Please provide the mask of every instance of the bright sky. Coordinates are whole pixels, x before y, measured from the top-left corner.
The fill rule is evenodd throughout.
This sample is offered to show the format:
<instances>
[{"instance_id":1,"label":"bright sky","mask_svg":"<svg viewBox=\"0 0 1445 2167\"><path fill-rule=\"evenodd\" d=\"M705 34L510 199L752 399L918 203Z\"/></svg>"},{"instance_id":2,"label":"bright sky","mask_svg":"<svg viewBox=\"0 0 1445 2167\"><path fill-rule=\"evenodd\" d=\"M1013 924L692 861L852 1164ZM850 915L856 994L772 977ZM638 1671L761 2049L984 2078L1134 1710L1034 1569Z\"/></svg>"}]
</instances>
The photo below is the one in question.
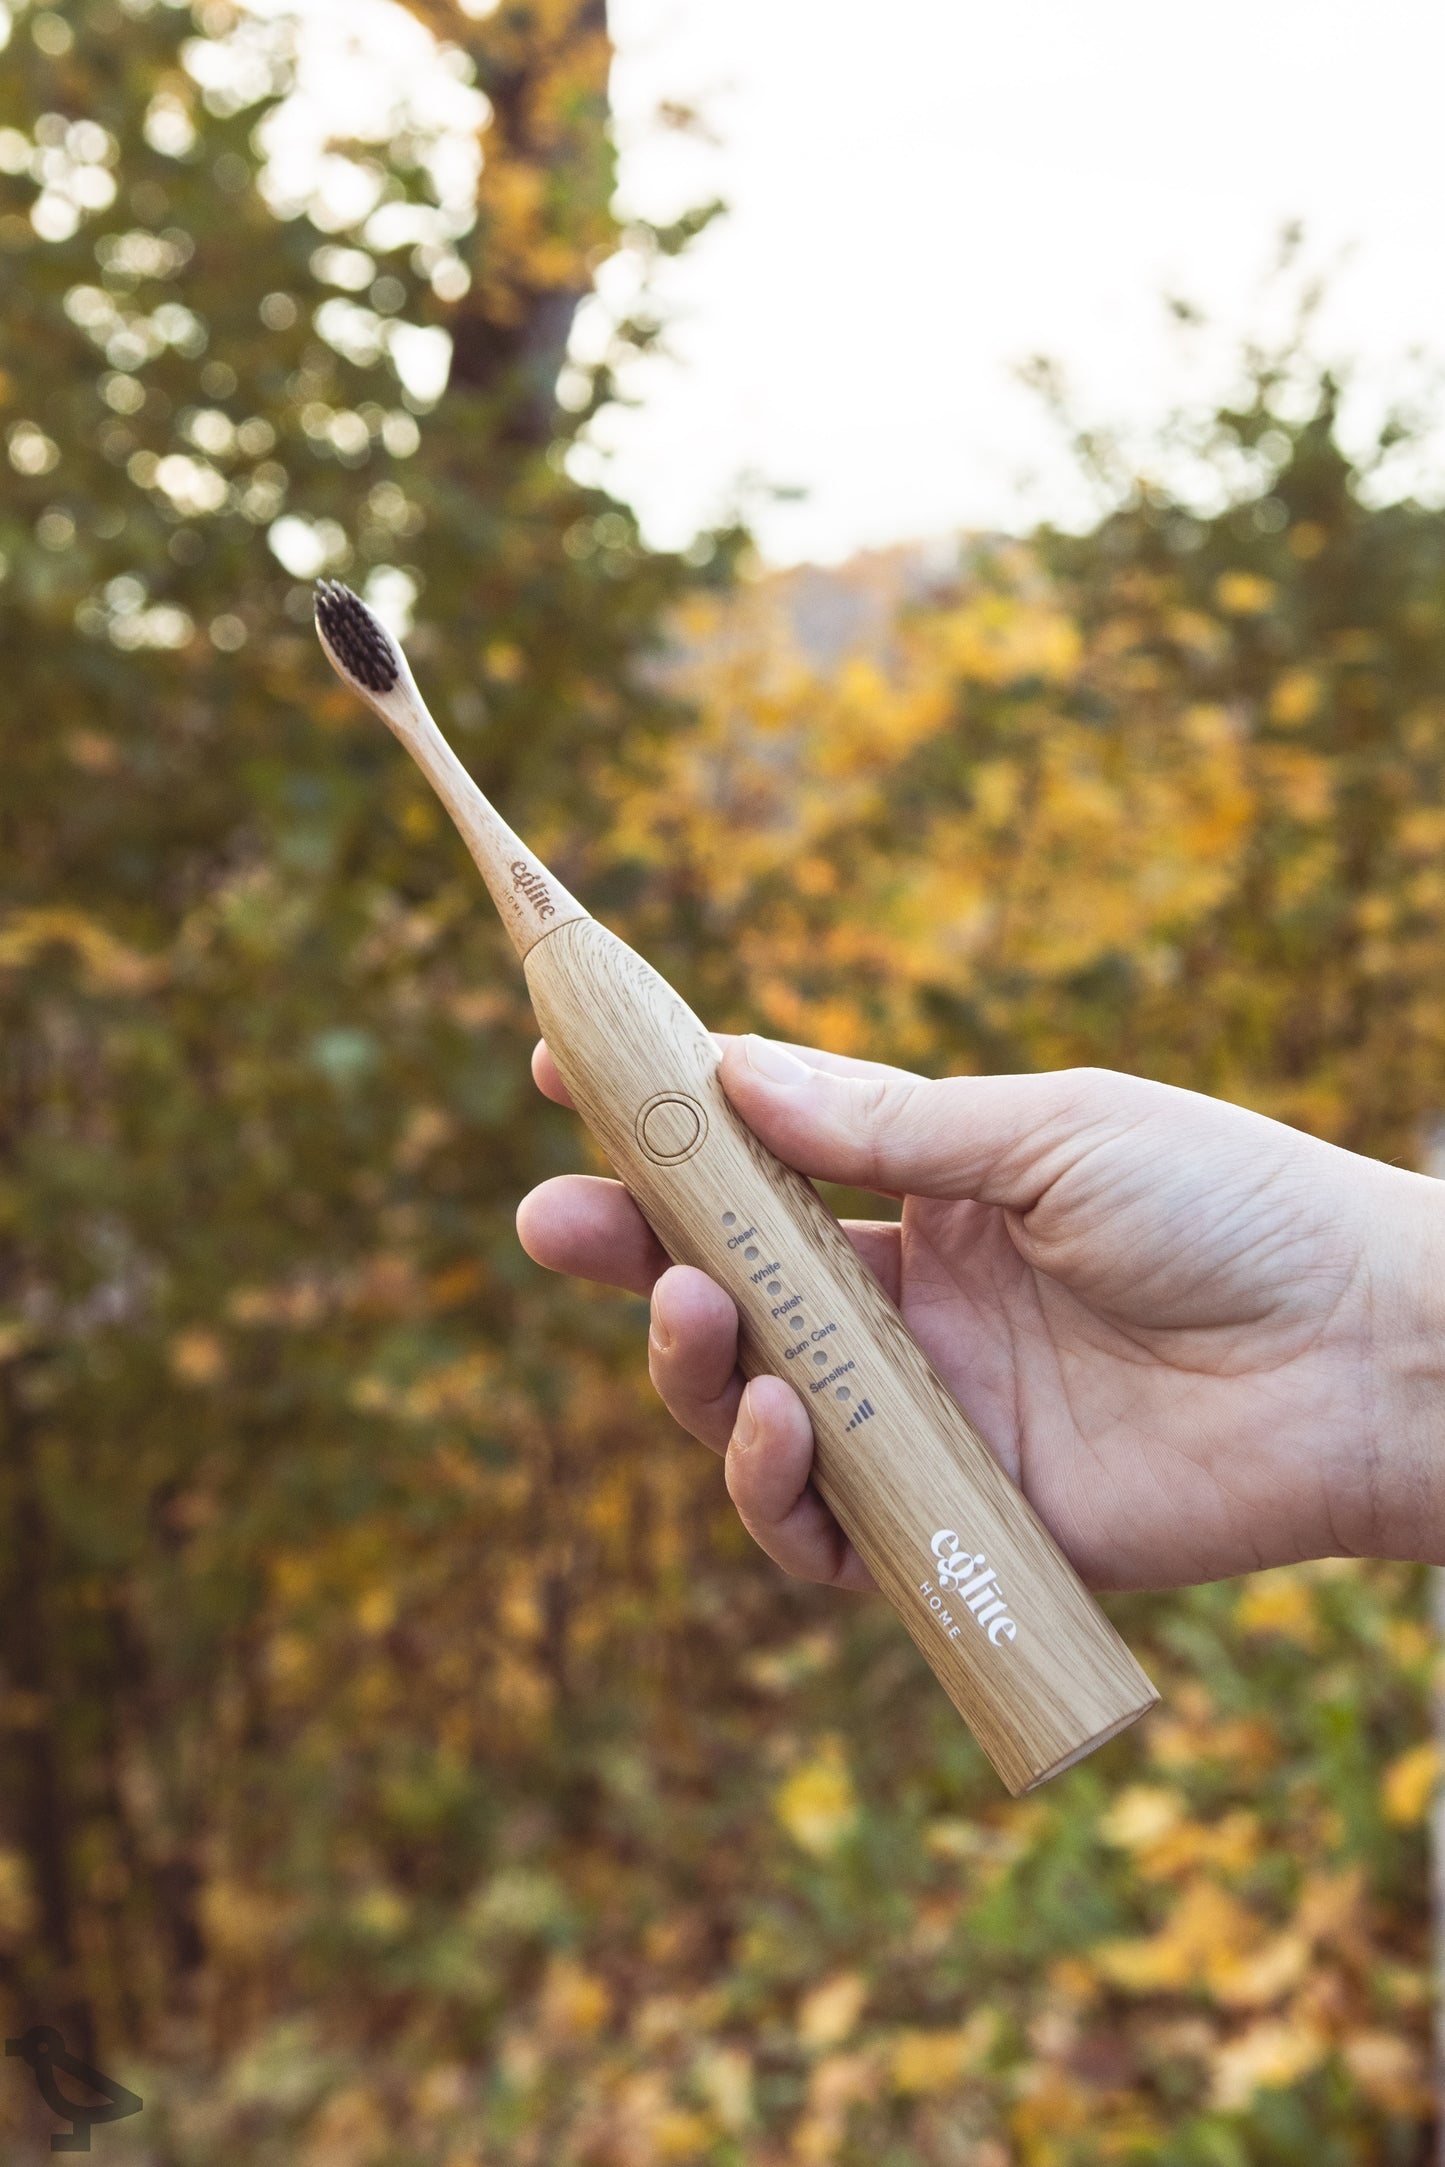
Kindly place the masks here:
<instances>
[{"instance_id":1,"label":"bright sky","mask_svg":"<svg viewBox=\"0 0 1445 2167\"><path fill-rule=\"evenodd\" d=\"M1019 359L1042 350L1063 362L1089 414L1141 426L1191 388L1224 384L1230 339L1271 326L1260 288L1286 220L1304 220L1312 264L1341 265L1318 337L1327 352L1358 357L1375 389L1398 380L1410 348L1445 362L1445 161L1440 152L1445 8L1429 0L836 0L611 0L625 200L649 216L716 193L732 210L665 279L676 361L639 374L640 409L608 419L611 485L636 504L654 541L675 545L722 512L745 474L808 491L802 503L750 503L768 557L838 559L863 546L1078 512L1081 504L1051 430L1009 372ZM1200 341L1191 361L1164 325L1163 292L1200 301L1228 336ZM710 147L650 124L661 98L699 103L718 141Z\"/></svg>"}]
</instances>

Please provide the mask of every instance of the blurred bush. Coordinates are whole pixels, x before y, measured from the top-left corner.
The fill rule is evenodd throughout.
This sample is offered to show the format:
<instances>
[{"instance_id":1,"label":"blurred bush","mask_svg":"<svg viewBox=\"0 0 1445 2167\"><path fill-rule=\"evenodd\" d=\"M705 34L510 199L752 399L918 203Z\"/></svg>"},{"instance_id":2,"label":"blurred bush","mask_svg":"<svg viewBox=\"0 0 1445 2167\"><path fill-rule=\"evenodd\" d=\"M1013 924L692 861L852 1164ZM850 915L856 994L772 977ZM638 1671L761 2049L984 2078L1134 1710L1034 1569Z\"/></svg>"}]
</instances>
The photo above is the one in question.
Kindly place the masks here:
<instances>
[{"instance_id":1,"label":"blurred bush","mask_svg":"<svg viewBox=\"0 0 1445 2167\"><path fill-rule=\"evenodd\" d=\"M642 2166L665 2161L1063 2167L1134 2158L1212 2167L1421 2160L1429 2137L1425 1714L1435 1660L1412 1570L1331 1564L1114 1608L1167 1695L1151 1723L1024 1804L1009 1804L889 1617L779 1582L724 1512L715 1465L675 1440L644 1386L639 1303L542 1279L515 1247L512 1207L536 1178L593 1159L570 1121L531 1093L522 982L463 855L409 765L319 661L303 574L333 567L415 620L408 647L465 759L571 885L654 956L708 1016L944 1069L1103 1061L1223 1092L1360 1148L1420 1160L1445 1097L1441 1022L1445 515L1387 498L1395 430L1371 466L1339 451L1332 385L1285 355L1173 454L1180 483L1127 486L1091 535L973 546L947 576L895 578L858 639L817 653L792 580L728 582L734 535L702 571L642 550L627 511L569 478L567 443L651 323L621 325L609 362L553 400L573 306L611 247L603 21L596 0L412 10L444 41L486 147L473 224L419 115L399 109L384 139L333 144L311 194L283 193L261 126L287 94L294 48L285 17L84 0L17 12L0 68L0 622L8 673L0 876L0 1723L0 1972L9 2032L46 2017L137 2083L146 2114L104 2134L117 2160ZM6 2079L0 2109L14 2142L44 2142L28 2083ZM445 393L421 372L450 339Z\"/></svg>"}]
</instances>

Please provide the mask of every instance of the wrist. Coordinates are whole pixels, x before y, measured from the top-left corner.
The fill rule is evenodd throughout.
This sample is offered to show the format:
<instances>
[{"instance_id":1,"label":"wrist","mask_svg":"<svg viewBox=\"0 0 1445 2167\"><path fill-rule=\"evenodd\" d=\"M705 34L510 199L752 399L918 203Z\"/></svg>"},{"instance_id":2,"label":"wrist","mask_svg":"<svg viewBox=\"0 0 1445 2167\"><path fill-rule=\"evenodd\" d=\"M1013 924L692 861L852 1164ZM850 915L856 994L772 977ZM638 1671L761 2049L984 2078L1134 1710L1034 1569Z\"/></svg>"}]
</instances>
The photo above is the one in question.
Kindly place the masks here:
<instances>
[{"instance_id":1,"label":"wrist","mask_svg":"<svg viewBox=\"0 0 1445 2167\"><path fill-rule=\"evenodd\" d=\"M1363 1506L1361 1554L1445 1564L1445 1183L1398 1169L1380 1167L1388 1185L1373 1196L1361 1321L1365 1373L1372 1382L1362 1449Z\"/></svg>"}]
</instances>

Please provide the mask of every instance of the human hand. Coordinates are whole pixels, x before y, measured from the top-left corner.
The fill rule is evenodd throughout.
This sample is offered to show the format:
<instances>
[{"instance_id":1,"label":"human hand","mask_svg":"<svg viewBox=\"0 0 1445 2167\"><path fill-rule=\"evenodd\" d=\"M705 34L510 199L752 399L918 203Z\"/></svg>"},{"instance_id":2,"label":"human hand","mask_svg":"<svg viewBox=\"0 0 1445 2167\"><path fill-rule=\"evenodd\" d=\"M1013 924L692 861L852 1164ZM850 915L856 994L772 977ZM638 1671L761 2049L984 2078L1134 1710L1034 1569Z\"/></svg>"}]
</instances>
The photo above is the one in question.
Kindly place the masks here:
<instances>
[{"instance_id":1,"label":"human hand","mask_svg":"<svg viewBox=\"0 0 1445 2167\"><path fill-rule=\"evenodd\" d=\"M931 1081L892 1068L750 1037L723 1040L721 1082L745 1122L780 1158L807 1175L902 1198L901 1222L847 1222L848 1235L968 1414L1086 1580L1098 1587L1173 1586L1320 1555L1445 1558L1445 1186L1355 1155L1222 1101L1105 1070ZM533 1190L517 1214L522 1244L540 1264L651 1295L650 1375L678 1422L725 1457L729 1492L751 1534L791 1574L854 1589L872 1582L810 1481L813 1436L806 1406L780 1377L740 1375L734 1303L704 1272L672 1265L627 1192L616 1182L566 1175ZM540 1088L563 1105L570 1100L543 1044L532 1064Z\"/></svg>"}]
</instances>

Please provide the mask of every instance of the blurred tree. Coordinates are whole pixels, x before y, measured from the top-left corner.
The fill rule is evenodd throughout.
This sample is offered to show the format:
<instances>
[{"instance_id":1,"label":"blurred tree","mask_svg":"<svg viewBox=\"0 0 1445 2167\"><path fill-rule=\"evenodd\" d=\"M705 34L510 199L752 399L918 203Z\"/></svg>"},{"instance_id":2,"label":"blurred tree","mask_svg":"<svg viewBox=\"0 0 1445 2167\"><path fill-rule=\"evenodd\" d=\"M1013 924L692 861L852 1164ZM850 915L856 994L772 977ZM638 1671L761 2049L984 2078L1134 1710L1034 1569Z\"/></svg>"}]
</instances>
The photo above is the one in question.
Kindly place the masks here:
<instances>
[{"instance_id":1,"label":"blurred tree","mask_svg":"<svg viewBox=\"0 0 1445 2167\"><path fill-rule=\"evenodd\" d=\"M0 430L8 457L0 609L9 664L0 985L4 1008L4 1637L19 1931L6 1970L21 2003L137 2038L197 2013L231 1889L280 1845L307 1874L351 1787L412 1785L392 1834L415 1859L415 1819L486 1816L446 1759L480 1744L491 1677L500 1721L529 1734L569 1676L571 1561L582 1543L570 1467L618 1425L615 1325L583 1302L546 1309L510 1231L516 1194L571 1147L526 1086L526 1003L459 852L394 750L318 666L300 573L335 565L418 617L412 644L438 702L509 811L555 843L589 822L589 768L621 730L664 713L633 670L680 569L639 551L630 516L565 476L569 420L551 401L574 302L613 235L599 10L503 5L481 25L452 8L422 9L475 98L488 150L481 223L436 194L421 120L386 143L334 145L309 201L280 201L262 166L266 117L288 91L295 39L287 20L88 0L66 12L20 11L0 81ZM424 1610L478 1570L448 1676L414 1737L374 1699L409 1698ZM344 1736L349 1690L371 1694L372 1766L281 1753L303 1708L326 1706ZM307 1589L345 1621L331 1657L267 1624ZM440 405L405 388L404 362L445 330L460 359ZM492 1645L506 1607L536 1618L510 1671ZM385 1869L336 1853L331 1869L364 1892ZM417 1621L388 1637L410 1571L419 1578ZM483 1524L508 1563L464 1564ZM448 1871L473 1876L479 1830Z\"/></svg>"}]
</instances>

